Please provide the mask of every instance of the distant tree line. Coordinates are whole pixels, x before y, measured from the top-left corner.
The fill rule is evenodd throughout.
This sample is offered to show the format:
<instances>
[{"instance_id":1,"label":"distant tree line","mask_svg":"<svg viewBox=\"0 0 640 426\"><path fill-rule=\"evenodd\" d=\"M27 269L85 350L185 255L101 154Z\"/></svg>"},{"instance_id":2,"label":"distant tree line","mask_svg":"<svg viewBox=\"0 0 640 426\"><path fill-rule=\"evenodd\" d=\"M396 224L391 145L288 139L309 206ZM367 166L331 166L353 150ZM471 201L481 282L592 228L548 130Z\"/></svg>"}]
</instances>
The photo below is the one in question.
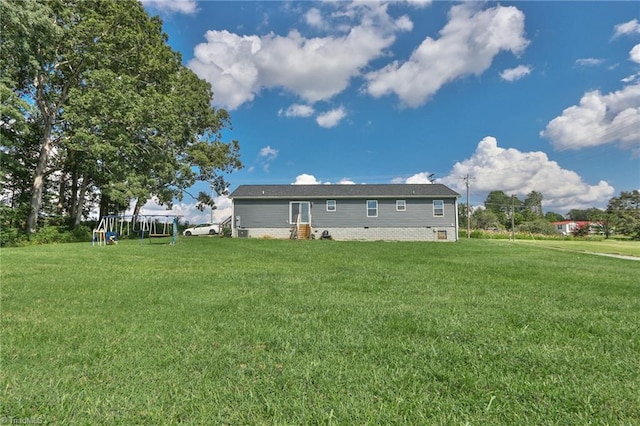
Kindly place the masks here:
<instances>
[{"instance_id":1,"label":"distant tree line","mask_svg":"<svg viewBox=\"0 0 640 426\"><path fill-rule=\"evenodd\" d=\"M564 215L554 212L543 212L542 206L543 194L535 191L530 192L523 201L514 195L508 195L500 190L494 190L489 193L484 203L484 208L478 208L473 210L470 215L470 228L484 230L517 230L523 232L550 234L558 232L552 223L567 220L593 222L599 232L607 238L613 234L626 236L636 239L640 239L640 194L639 190L627 191L622 191L619 196L610 199L606 209L593 208L583 209L572 209ZM467 213L466 206L462 202L459 209L459 221L461 229L467 227ZM587 231L583 229L577 233Z\"/></svg>"},{"instance_id":2,"label":"distant tree line","mask_svg":"<svg viewBox=\"0 0 640 426\"><path fill-rule=\"evenodd\" d=\"M226 190L225 174L241 167L238 141L222 142L222 131L230 126L230 118L226 110L212 108L213 93L210 86L182 64L181 55L170 48L159 18L148 16L140 2L133 0L38 0L2 1L0 5L0 97L0 131L1 229L19 229L31 235L44 225L63 225L73 230L96 208L102 214L121 212L135 201L135 214L152 196L169 207L174 199L181 199L196 181L206 181L220 194ZM193 195L201 208L214 203L210 193Z\"/></svg>"}]
</instances>

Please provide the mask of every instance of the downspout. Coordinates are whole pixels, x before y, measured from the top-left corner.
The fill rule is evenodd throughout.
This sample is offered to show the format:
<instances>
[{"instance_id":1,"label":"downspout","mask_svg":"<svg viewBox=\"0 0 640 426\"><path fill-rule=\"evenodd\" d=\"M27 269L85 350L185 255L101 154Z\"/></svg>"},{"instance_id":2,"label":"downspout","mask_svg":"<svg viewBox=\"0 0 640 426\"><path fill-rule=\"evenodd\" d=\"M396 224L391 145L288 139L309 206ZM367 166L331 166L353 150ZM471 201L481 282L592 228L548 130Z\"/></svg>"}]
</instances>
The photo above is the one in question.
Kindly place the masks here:
<instances>
[{"instance_id":1,"label":"downspout","mask_svg":"<svg viewBox=\"0 0 640 426\"><path fill-rule=\"evenodd\" d=\"M231 237L233 238L237 238L237 228L235 210L235 200L231 198L232 204L231 227Z\"/></svg>"},{"instance_id":2,"label":"downspout","mask_svg":"<svg viewBox=\"0 0 640 426\"><path fill-rule=\"evenodd\" d=\"M459 241L459 226L458 207L458 197L454 198L455 216L455 242Z\"/></svg>"},{"instance_id":3,"label":"downspout","mask_svg":"<svg viewBox=\"0 0 640 426\"><path fill-rule=\"evenodd\" d=\"M313 201L309 201L309 234L308 238L310 239L312 238L313 230L312 221L312 217Z\"/></svg>"}]
</instances>

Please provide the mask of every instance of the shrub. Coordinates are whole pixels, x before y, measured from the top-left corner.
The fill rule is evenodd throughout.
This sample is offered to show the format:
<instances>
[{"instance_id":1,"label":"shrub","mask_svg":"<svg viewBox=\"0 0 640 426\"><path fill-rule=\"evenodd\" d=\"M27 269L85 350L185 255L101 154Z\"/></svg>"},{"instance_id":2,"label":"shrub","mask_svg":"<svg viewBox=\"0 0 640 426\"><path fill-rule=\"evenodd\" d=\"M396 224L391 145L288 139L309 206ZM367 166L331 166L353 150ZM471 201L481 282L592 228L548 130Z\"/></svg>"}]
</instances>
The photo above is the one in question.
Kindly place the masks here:
<instances>
[{"instance_id":1,"label":"shrub","mask_svg":"<svg viewBox=\"0 0 640 426\"><path fill-rule=\"evenodd\" d=\"M590 228L589 224L584 226L579 226L573 231L572 235L576 237L587 237L589 234Z\"/></svg>"},{"instance_id":2,"label":"shrub","mask_svg":"<svg viewBox=\"0 0 640 426\"><path fill-rule=\"evenodd\" d=\"M65 232L61 232L61 227L55 226L46 226L37 230L37 232L31 235L30 240L33 244L46 244L57 243L70 242L69 233Z\"/></svg>"},{"instance_id":3,"label":"shrub","mask_svg":"<svg viewBox=\"0 0 640 426\"><path fill-rule=\"evenodd\" d=\"M92 228L84 224L77 227L71 231L73 237L73 241L78 242L90 242L92 237Z\"/></svg>"},{"instance_id":4,"label":"shrub","mask_svg":"<svg viewBox=\"0 0 640 426\"><path fill-rule=\"evenodd\" d=\"M538 219L526 222L518 226L517 229L518 231L526 233L538 234L551 235L557 234L555 227L550 223L543 219Z\"/></svg>"},{"instance_id":5,"label":"shrub","mask_svg":"<svg viewBox=\"0 0 640 426\"><path fill-rule=\"evenodd\" d=\"M472 230L470 234L470 238L479 239L483 239L487 238L487 236L485 232L480 230Z\"/></svg>"},{"instance_id":6,"label":"shrub","mask_svg":"<svg viewBox=\"0 0 640 426\"><path fill-rule=\"evenodd\" d=\"M6 246L15 245L18 240L20 236L20 231L16 228L9 227L9 228L3 226L0 230L0 246Z\"/></svg>"},{"instance_id":7,"label":"shrub","mask_svg":"<svg viewBox=\"0 0 640 426\"><path fill-rule=\"evenodd\" d=\"M81 225L76 228L71 230L64 226L45 226L39 229L35 233L30 236L23 231L17 228L2 228L0 231L0 246L21 246L60 243L81 242L87 242L91 241L92 233L91 228L86 225Z\"/></svg>"}]
</instances>

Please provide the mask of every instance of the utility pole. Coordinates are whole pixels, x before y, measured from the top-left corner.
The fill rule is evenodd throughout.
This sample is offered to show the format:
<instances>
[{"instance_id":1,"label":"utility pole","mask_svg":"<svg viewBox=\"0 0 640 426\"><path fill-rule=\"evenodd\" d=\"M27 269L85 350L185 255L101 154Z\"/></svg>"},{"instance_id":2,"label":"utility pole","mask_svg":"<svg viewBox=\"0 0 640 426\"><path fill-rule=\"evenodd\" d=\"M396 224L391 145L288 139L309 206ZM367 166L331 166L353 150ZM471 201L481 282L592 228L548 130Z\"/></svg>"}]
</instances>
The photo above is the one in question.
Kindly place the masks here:
<instances>
[{"instance_id":1,"label":"utility pole","mask_svg":"<svg viewBox=\"0 0 640 426\"><path fill-rule=\"evenodd\" d=\"M473 178L468 175L470 174L467 174L464 178L466 186L466 205L467 227L467 237L469 240L470 236L470 203L469 199L470 187L470 182Z\"/></svg>"},{"instance_id":2,"label":"utility pole","mask_svg":"<svg viewBox=\"0 0 640 426\"><path fill-rule=\"evenodd\" d=\"M513 241L515 241L515 195L516 194L512 195L512 199L511 218L511 233Z\"/></svg>"}]
</instances>

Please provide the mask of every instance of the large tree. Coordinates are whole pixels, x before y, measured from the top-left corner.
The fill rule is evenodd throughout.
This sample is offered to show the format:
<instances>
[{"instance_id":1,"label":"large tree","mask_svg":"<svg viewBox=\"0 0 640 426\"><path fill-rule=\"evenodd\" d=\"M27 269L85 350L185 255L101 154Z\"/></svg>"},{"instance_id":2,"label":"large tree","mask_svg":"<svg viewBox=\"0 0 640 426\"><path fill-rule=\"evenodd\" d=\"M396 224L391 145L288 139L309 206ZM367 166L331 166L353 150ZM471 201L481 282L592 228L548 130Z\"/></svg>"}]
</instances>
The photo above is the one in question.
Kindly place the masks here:
<instances>
[{"instance_id":1,"label":"large tree","mask_svg":"<svg viewBox=\"0 0 640 426\"><path fill-rule=\"evenodd\" d=\"M478 208L473 211L471 218L471 223L474 228L487 230L491 229L495 230L500 229L502 225L499 220L498 216L495 212L488 209Z\"/></svg>"},{"instance_id":2,"label":"large tree","mask_svg":"<svg viewBox=\"0 0 640 426\"><path fill-rule=\"evenodd\" d=\"M516 225L522 221L522 215L518 212L523 202L515 196L510 196L500 190L494 190L489 193L484 203L486 209L494 213L497 217L501 225L509 229L511 228L513 216Z\"/></svg>"},{"instance_id":3,"label":"large tree","mask_svg":"<svg viewBox=\"0 0 640 426\"><path fill-rule=\"evenodd\" d=\"M535 191L531 191L527 196L524 201L523 206L524 207L522 212L525 217L525 220L532 221L543 217L544 215L542 207L543 194L539 192Z\"/></svg>"},{"instance_id":4,"label":"large tree","mask_svg":"<svg viewBox=\"0 0 640 426\"><path fill-rule=\"evenodd\" d=\"M640 191L635 190L631 191L622 191L620 196L612 198L609 202L606 211L610 216L613 221L616 232L621 234L630 236L634 239L640 239Z\"/></svg>"},{"instance_id":5,"label":"large tree","mask_svg":"<svg viewBox=\"0 0 640 426\"><path fill-rule=\"evenodd\" d=\"M38 135L39 128L35 123L26 121L25 117L29 115L28 111L32 108L29 103L17 96L10 88L10 82L5 75L0 75L0 96L2 100L0 107L0 184L1 190L0 214L2 221L0 227L9 228L22 228L28 215L29 193L31 172L34 168L38 153L37 141L40 139Z\"/></svg>"},{"instance_id":6,"label":"large tree","mask_svg":"<svg viewBox=\"0 0 640 426\"><path fill-rule=\"evenodd\" d=\"M567 214L568 220L575 221L586 221L590 220L592 215L597 215L601 210L595 207L587 209L571 209Z\"/></svg>"},{"instance_id":7,"label":"large tree","mask_svg":"<svg viewBox=\"0 0 640 426\"><path fill-rule=\"evenodd\" d=\"M101 212L122 209L134 198L141 206L151 195L168 204L198 179L210 181L221 192L227 188L222 175L240 167L238 142L221 142L221 130L231 123L227 111L211 109L212 93L209 86L182 65L180 55L169 48L160 19L149 17L138 1L79 0L15 1L2 0L0 14L2 21L2 51L0 69L6 78L2 87L10 90L15 98L26 100L35 107L25 112L25 120L38 126L37 157L31 176L31 198L27 223L27 232L35 231L47 186L56 183L57 209L79 223L88 193L99 193ZM202 193L198 201L211 204L212 200Z\"/></svg>"},{"instance_id":8,"label":"large tree","mask_svg":"<svg viewBox=\"0 0 640 426\"><path fill-rule=\"evenodd\" d=\"M595 229L598 233L602 233L605 238L609 238L611 235L616 222L616 216L609 212L599 209L593 208L589 209L588 216L590 223L585 231L587 236L590 229Z\"/></svg>"},{"instance_id":9,"label":"large tree","mask_svg":"<svg viewBox=\"0 0 640 426\"><path fill-rule=\"evenodd\" d=\"M544 214L544 218L549 222L559 222L565 220L564 216L558 213L554 212L548 212Z\"/></svg>"}]
</instances>

